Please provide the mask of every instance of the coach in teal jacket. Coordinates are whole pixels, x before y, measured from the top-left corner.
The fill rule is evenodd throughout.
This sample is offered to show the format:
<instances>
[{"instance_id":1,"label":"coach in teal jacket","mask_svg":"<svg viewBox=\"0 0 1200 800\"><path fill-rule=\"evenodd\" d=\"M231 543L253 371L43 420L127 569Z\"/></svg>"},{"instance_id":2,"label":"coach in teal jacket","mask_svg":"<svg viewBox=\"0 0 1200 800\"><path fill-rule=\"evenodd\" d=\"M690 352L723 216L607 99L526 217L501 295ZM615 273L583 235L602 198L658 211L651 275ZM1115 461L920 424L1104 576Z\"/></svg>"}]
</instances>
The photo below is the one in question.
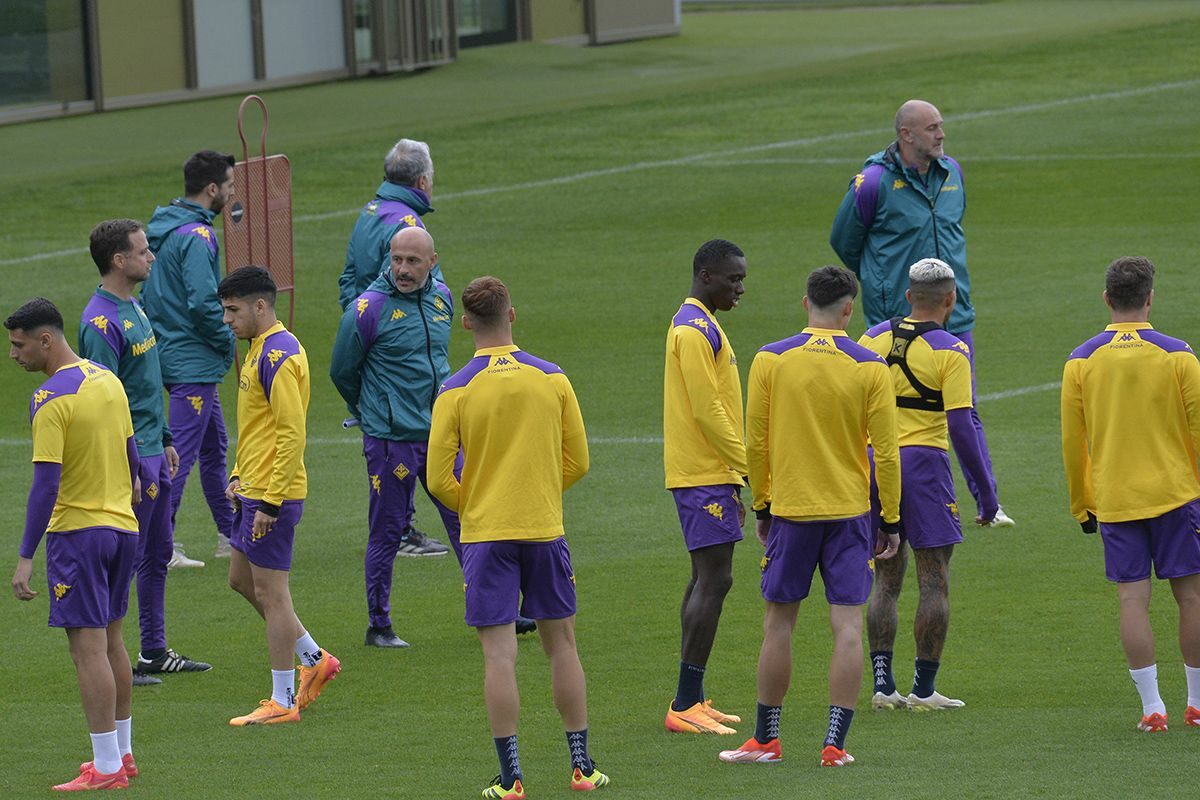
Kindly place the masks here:
<instances>
[{"instance_id":1,"label":"coach in teal jacket","mask_svg":"<svg viewBox=\"0 0 1200 800\"><path fill-rule=\"evenodd\" d=\"M223 321L223 310L216 292L220 277L219 242L211 222L234 195L233 156L208 150L194 153L183 166L184 196L156 209L147 227L147 239L156 259L141 292L142 305L156 332L163 381L169 395L169 420L180 464L171 488L172 519L177 513L192 466L199 462L202 489L218 532L217 556L228 555L233 515L224 493L228 478L226 458L227 436L218 389L236 354L236 338Z\"/></svg>"},{"instance_id":2,"label":"coach in teal jacket","mask_svg":"<svg viewBox=\"0 0 1200 800\"><path fill-rule=\"evenodd\" d=\"M437 259L431 236L421 227L399 229L390 242L390 266L344 312L335 341L329 377L361 424L368 479L368 541L365 559L365 579L369 621L365 644L382 647L408 646L393 631L389 608L394 559L410 530L417 479L424 483L432 409L441 383L449 377L448 347L453 318L453 303L449 290L432 275ZM458 516L431 496L456 553L460 558ZM445 555L444 544L423 548L419 555Z\"/></svg>"},{"instance_id":3,"label":"coach in teal jacket","mask_svg":"<svg viewBox=\"0 0 1200 800\"><path fill-rule=\"evenodd\" d=\"M829 242L843 263L861 279L863 309L868 326L910 313L911 307L905 299L909 267L923 258L937 258L949 264L955 273L958 299L947 328L957 334L973 329L976 315L970 300L970 283L966 261L966 244L962 224L966 203L962 169L954 159L944 155L931 159L923 172L913 163L904 163L900 147L895 143L868 158L862 170L854 177L836 215Z\"/></svg>"},{"instance_id":4,"label":"coach in teal jacket","mask_svg":"<svg viewBox=\"0 0 1200 800\"><path fill-rule=\"evenodd\" d=\"M374 282L388 262L389 243L396 232L405 227L424 227L421 217L433 211L430 201L433 178L433 166L427 143L402 138L391 149L385 158L385 179L378 188L374 198L363 207L351 233L346 253L344 268L338 280L340 306L344 310ZM433 273L436 280L442 281L441 269L435 264Z\"/></svg>"},{"instance_id":5,"label":"coach in teal jacket","mask_svg":"<svg viewBox=\"0 0 1200 800\"><path fill-rule=\"evenodd\" d=\"M859 277L864 315L869 326L912 312L905 296L909 267L923 258L936 258L948 264L955 273L957 301L946 327L970 348L973 393L975 385L974 309L970 301L970 281L967 269L965 236L962 225L967 199L961 166L943 152L943 120L936 106L921 100L909 100L900 107L895 118L896 140L883 151L872 155L851 182L834 219L829 242L844 264ZM992 488L995 482L982 421L973 407L972 417ZM963 470L968 486L983 514L982 494L967 469ZM1014 524L1001 508L993 520L992 525Z\"/></svg>"}]
</instances>

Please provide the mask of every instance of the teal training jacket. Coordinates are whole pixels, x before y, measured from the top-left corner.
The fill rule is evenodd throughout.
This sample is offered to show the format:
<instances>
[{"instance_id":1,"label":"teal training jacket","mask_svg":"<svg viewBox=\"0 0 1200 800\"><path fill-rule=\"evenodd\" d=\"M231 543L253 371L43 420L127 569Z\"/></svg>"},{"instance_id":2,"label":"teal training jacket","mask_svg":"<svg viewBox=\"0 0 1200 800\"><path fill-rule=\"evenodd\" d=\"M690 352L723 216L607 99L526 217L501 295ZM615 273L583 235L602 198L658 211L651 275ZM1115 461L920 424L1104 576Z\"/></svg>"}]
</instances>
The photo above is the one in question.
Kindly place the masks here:
<instances>
[{"instance_id":1,"label":"teal training jacket","mask_svg":"<svg viewBox=\"0 0 1200 800\"><path fill-rule=\"evenodd\" d=\"M142 305L154 328L158 343L163 381L167 384L210 384L222 382L235 356L236 338L223 321L223 312L216 290L220 280L219 245L212 226L213 212L183 199L175 199L168 207L157 207L147 227L149 244L157 259L141 292Z\"/></svg>"},{"instance_id":2,"label":"teal training jacket","mask_svg":"<svg viewBox=\"0 0 1200 800\"><path fill-rule=\"evenodd\" d=\"M962 225L966 205L965 186L961 167L954 159L944 156L933 163L925 176L901 164L896 143L866 159L863 170L852 179L833 222L830 244L844 264L860 278L863 309L868 326L910 313L911 308L904 296L908 283L908 267L922 258L934 257L946 262L955 271L958 297L946 329L955 334L973 329L976 315L970 300L970 282L967 266L965 237Z\"/></svg>"},{"instance_id":3,"label":"teal training jacket","mask_svg":"<svg viewBox=\"0 0 1200 800\"><path fill-rule=\"evenodd\" d=\"M422 290L408 294L401 293L394 284L390 270L385 270L344 312L335 341L330 370L331 379L366 434L376 438L409 442L426 442L430 431L432 407L441 384L450 374L448 347L454 313L452 297L446 286L431 275Z\"/></svg>"}]
</instances>

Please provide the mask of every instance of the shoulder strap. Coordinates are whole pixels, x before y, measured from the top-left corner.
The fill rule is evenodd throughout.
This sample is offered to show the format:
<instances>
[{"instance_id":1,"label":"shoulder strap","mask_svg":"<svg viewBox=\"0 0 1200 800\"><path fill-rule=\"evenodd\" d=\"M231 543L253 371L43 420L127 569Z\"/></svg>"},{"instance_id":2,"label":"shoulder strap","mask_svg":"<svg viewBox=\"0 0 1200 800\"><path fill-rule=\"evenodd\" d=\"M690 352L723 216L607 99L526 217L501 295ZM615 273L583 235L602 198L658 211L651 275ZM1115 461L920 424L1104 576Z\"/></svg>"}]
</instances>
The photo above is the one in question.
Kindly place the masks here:
<instances>
[{"instance_id":1,"label":"shoulder strap","mask_svg":"<svg viewBox=\"0 0 1200 800\"><path fill-rule=\"evenodd\" d=\"M935 412L945 411L942 391L929 388L917 378L907 363L907 349L915 339L932 330L941 329L941 325L931 321L919 322L908 322L902 316L890 319L892 338L892 344L886 360L889 366L894 365L898 366L913 389L918 393L918 397L896 397L896 407Z\"/></svg>"}]
</instances>

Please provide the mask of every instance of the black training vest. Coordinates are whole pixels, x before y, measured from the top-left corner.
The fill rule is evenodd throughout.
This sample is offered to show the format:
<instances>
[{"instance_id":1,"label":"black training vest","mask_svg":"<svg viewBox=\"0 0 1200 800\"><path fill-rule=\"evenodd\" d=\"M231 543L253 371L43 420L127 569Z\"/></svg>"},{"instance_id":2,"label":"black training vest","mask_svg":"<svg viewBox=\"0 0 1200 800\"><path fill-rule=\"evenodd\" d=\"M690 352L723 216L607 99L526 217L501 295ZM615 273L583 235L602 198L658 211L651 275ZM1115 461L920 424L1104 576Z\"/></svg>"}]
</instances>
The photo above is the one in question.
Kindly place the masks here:
<instances>
[{"instance_id":1,"label":"black training vest","mask_svg":"<svg viewBox=\"0 0 1200 800\"><path fill-rule=\"evenodd\" d=\"M893 339L886 361L889 366L894 365L898 366L914 390L918 392L918 397L896 397L896 407L935 412L944 412L943 392L931 388L920 382L907 363L907 350L912 341L930 331L944 327L933 321L915 322L906 321L903 317L895 317L890 320L891 331Z\"/></svg>"}]
</instances>

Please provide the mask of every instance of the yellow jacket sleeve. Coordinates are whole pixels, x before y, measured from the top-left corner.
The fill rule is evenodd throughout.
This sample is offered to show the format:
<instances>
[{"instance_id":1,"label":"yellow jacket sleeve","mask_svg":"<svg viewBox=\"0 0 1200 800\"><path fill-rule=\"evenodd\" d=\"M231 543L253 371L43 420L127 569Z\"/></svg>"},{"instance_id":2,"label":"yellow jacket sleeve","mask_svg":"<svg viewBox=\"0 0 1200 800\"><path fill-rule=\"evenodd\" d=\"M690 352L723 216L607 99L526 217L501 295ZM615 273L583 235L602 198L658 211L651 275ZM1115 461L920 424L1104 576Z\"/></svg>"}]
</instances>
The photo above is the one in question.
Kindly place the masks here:
<instances>
[{"instance_id":1,"label":"yellow jacket sleeve","mask_svg":"<svg viewBox=\"0 0 1200 800\"><path fill-rule=\"evenodd\" d=\"M752 491L752 509L757 511L766 508L771 501L771 485L769 439L770 380L773 366L778 357L769 352L759 352L753 360L749 376L746 415L747 440L746 447L749 480Z\"/></svg>"},{"instance_id":2,"label":"yellow jacket sleeve","mask_svg":"<svg viewBox=\"0 0 1200 800\"><path fill-rule=\"evenodd\" d=\"M451 390L438 396L433 407L426 466L428 489L442 504L456 513L460 511L461 484L454 474L454 464L460 448L459 417L458 401L462 390Z\"/></svg>"},{"instance_id":3,"label":"yellow jacket sleeve","mask_svg":"<svg viewBox=\"0 0 1200 800\"><path fill-rule=\"evenodd\" d=\"M718 391L718 382L711 344L700 331L682 327L676 339L676 351L693 418L707 440L725 464L740 475L747 475L746 449L742 434L726 413Z\"/></svg>"},{"instance_id":4,"label":"yellow jacket sleeve","mask_svg":"<svg viewBox=\"0 0 1200 800\"><path fill-rule=\"evenodd\" d=\"M1089 513L1095 514L1097 506L1091 475L1091 462L1079 370L1084 361L1076 359L1067 362L1064 369L1061 391L1061 426L1062 448L1071 515L1079 522L1086 522Z\"/></svg>"},{"instance_id":5,"label":"yellow jacket sleeve","mask_svg":"<svg viewBox=\"0 0 1200 800\"><path fill-rule=\"evenodd\" d=\"M901 478L897 426L896 403L893 384L888 367L883 363L870 365L871 372L868 387L867 426L874 454L876 480L884 523L894 523L900 520L899 510Z\"/></svg>"},{"instance_id":6,"label":"yellow jacket sleeve","mask_svg":"<svg viewBox=\"0 0 1200 800\"><path fill-rule=\"evenodd\" d=\"M297 358L288 358L281 366L273 379L269 403L276 431L275 450L269 484L262 498L263 502L278 506L286 497L303 465L303 458L306 439L306 413L300 388L299 362Z\"/></svg>"},{"instance_id":7,"label":"yellow jacket sleeve","mask_svg":"<svg viewBox=\"0 0 1200 800\"><path fill-rule=\"evenodd\" d=\"M584 476L590 468L590 458L585 427L577 398L569 381L564 374L552 376L560 383L563 396L562 429L563 442L562 447L563 487L564 491Z\"/></svg>"}]
</instances>

